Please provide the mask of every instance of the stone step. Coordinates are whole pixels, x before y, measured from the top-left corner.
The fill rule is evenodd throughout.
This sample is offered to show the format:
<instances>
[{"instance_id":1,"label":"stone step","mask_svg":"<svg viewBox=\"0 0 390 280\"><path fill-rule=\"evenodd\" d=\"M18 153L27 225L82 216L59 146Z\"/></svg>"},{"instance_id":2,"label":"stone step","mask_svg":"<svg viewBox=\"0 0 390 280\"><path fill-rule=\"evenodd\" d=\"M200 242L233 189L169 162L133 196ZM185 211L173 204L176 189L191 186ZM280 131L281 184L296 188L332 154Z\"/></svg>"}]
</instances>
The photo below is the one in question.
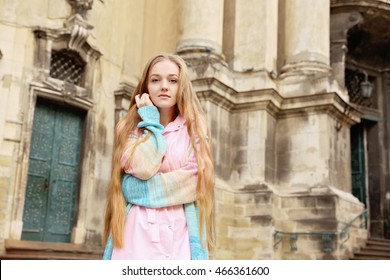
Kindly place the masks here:
<instances>
[{"instance_id":1,"label":"stone step","mask_svg":"<svg viewBox=\"0 0 390 280\"><path fill-rule=\"evenodd\" d=\"M47 259L70 260L98 260L102 258L103 251L102 247L83 244L60 243L42 242L19 240L5 240L5 253L0 255L0 259L38 259Z\"/></svg>"},{"instance_id":2,"label":"stone step","mask_svg":"<svg viewBox=\"0 0 390 280\"><path fill-rule=\"evenodd\" d=\"M385 247L390 248L390 240L384 239L368 239L367 241L367 245L377 245Z\"/></svg>"},{"instance_id":3,"label":"stone step","mask_svg":"<svg viewBox=\"0 0 390 280\"><path fill-rule=\"evenodd\" d=\"M381 252L376 252L367 251L363 252L355 253L353 257L350 259L364 259L369 260L367 259L385 260L390 260L390 252L385 253Z\"/></svg>"},{"instance_id":4,"label":"stone step","mask_svg":"<svg viewBox=\"0 0 390 280\"><path fill-rule=\"evenodd\" d=\"M354 256L350 259L355 260L390 260L390 240L382 239L377 239L371 238L369 239L368 239L365 245L361 248L359 252L354 253Z\"/></svg>"}]
</instances>

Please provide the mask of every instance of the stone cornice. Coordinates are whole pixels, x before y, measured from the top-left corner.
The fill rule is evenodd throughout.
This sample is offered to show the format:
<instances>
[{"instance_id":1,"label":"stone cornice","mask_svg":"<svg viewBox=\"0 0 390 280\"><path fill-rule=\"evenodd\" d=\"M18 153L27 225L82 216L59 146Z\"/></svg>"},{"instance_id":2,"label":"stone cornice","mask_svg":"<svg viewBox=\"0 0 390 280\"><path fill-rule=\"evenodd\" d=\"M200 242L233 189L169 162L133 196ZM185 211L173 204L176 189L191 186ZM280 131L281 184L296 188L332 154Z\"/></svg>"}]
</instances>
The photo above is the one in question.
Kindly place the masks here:
<instances>
[{"instance_id":1,"label":"stone cornice","mask_svg":"<svg viewBox=\"0 0 390 280\"><path fill-rule=\"evenodd\" d=\"M335 92L327 92L291 97L282 97L276 90L271 88L251 91L239 92L214 78L201 78L193 80L194 87L200 99L209 101L231 112L239 112L257 110L265 110L271 115L276 118L284 118L298 116L305 114L317 114L320 112L328 114L342 124L346 124L350 125L359 122L362 114L357 108L344 100Z\"/></svg>"},{"instance_id":2,"label":"stone cornice","mask_svg":"<svg viewBox=\"0 0 390 280\"><path fill-rule=\"evenodd\" d=\"M59 29L54 29L39 27L34 28L34 32L37 38L43 38L47 40L50 40L54 42L58 41L62 41L67 42L68 45L76 40L76 35L71 35L75 33L73 26L63 28ZM78 51L80 55L86 54L91 55L94 59L98 59L102 54L96 47L88 43L87 38L83 38L83 40L78 40L79 43L77 44L72 43L72 49Z\"/></svg>"},{"instance_id":3,"label":"stone cornice","mask_svg":"<svg viewBox=\"0 0 390 280\"><path fill-rule=\"evenodd\" d=\"M75 96L67 96L65 92L64 93L64 88L57 88L53 86L36 81L32 81L30 84L30 90L38 96L44 97L50 99L55 100L69 104L85 110L90 110L93 106L93 102L89 99L84 96L85 90L81 88L77 87Z\"/></svg>"}]
</instances>

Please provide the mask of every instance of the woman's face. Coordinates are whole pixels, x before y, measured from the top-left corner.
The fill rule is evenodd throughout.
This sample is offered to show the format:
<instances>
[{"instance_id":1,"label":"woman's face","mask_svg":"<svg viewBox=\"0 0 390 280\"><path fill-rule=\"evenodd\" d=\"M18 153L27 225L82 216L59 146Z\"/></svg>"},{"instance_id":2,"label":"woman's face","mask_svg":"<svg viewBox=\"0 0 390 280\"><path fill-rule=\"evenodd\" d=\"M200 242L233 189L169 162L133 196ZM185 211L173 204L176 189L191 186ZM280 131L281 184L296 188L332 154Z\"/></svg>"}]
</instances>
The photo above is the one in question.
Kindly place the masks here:
<instances>
[{"instance_id":1,"label":"woman's face","mask_svg":"<svg viewBox=\"0 0 390 280\"><path fill-rule=\"evenodd\" d=\"M156 107L160 109L169 109L175 106L177 102L178 87L179 77L179 67L173 62L167 59L161 61L156 63L150 70L148 80L148 90L149 96L151 100Z\"/></svg>"}]
</instances>

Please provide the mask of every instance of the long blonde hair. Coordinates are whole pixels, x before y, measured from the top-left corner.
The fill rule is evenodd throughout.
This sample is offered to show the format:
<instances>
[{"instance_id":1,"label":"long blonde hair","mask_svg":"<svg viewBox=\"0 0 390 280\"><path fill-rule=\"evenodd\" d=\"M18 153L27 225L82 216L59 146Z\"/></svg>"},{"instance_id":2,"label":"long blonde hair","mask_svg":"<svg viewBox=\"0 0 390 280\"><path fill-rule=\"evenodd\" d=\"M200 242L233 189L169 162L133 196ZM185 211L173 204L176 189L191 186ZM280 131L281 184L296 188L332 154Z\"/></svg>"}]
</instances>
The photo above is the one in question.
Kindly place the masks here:
<instances>
[{"instance_id":1,"label":"long blonde hair","mask_svg":"<svg viewBox=\"0 0 390 280\"><path fill-rule=\"evenodd\" d=\"M122 193L121 182L123 171L120 165L120 159L124 149L125 143L130 133L135 130L137 125L141 120L138 114L134 96L148 91L147 87L148 85L149 73L153 66L157 63L164 60L169 60L175 63L179 68L179 82L176 108L177 112L185 118L188 131L198 164L198 172L197 191L199 196L200 214L200 233L201 237L205 231L206 235L207 246L210 251L214 248L215 242L214 201L214 169L211 148L208 137L210 135L205 115L191 83L188 73L187 67L183 59L176 55L168 54L159 54L150 60L147 64L145 68L140 81L133 93L129 109L127 113L117 124L115 128L115 149L113 154L111 180L109 185L106 211L105 216L105 225L103 237L103 244L106 244L108 237L111 231L114 247L120 248L123 247L123 238L126 204Z\"/></svg>"}]
</instances>

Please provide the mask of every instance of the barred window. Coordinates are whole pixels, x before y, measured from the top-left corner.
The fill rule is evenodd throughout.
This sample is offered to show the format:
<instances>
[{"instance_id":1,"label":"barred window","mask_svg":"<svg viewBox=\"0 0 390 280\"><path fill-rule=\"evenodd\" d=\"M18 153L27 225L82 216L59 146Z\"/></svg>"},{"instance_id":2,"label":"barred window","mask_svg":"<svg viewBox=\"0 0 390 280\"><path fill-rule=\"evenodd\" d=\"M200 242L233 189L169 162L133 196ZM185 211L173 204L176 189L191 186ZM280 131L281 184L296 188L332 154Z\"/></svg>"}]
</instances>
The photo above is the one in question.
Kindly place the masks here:
<instances>
[{"instance_id":1,"label":"barred window","mask_svg":"<svg viewBox=\"0 0 390 280\"><path fill-rule=\"evenodd\" d=\"M75 85L82 86L84 82L83 78L85 70L85 62L81 58L77 52L69 50L64 49L57 51L53 50L51 58L50 75L53 78L61 80L66 81Z\"/></svg>"}]
</instances>

